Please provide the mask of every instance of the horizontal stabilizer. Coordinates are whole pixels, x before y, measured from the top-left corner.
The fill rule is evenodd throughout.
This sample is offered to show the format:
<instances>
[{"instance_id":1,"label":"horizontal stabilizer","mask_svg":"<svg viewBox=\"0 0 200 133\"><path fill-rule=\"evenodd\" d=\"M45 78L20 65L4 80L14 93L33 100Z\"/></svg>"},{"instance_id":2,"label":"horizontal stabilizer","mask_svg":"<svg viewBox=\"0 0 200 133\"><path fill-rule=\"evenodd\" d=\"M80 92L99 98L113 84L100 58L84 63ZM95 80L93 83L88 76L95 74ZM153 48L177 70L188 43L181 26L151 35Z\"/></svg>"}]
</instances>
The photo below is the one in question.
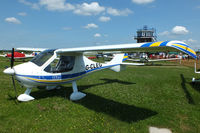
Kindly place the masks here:
<instances>
[{"instance_id":1,"label":"horizontal stabilizer","mask_svg":"<svg viewBox=\"0 0 200 133\"><path fill-rule=\"evenodd\" d=\"M144 66L146 64L142 63L121 63L121 65L127 65L140 66Z\"/></svg>"}]
</instances>

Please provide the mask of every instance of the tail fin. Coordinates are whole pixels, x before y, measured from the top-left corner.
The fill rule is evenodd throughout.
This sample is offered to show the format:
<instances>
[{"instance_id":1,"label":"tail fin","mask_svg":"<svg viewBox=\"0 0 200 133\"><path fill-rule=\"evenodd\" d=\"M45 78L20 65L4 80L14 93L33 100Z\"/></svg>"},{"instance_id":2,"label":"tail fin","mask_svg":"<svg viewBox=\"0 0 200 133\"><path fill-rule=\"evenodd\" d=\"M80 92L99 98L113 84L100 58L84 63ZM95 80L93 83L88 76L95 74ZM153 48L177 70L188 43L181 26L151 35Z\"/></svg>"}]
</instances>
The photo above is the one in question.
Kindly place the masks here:
<instances>
[{"instance_id":1,"label":"tail fin","mask_svg":"<svg viewBox=\"0 0 200 133\"><path fill-rule=\"evenodd\" d=\"M116 72L118 72L125 69L126 67L123 65L121 65L123 61L127 60L128 56L128 54L127 53L123 54L116 54L114 57L109 63L117 65L110 68L110 69Z\"/></svg>"},{"instance_id":2,"label":"tail fin","mask_svg":"<svg viewBox=\"0 0 200 133\"><path fill-rule=\"evenodd\" d=\"M110 62L110 63L115 64L120 64L124 61L128 59L128 54L126 53L124 54L115 54L114 57Z\"/></svg>"},{"instance_id":3,"label":"tail fin","mask_svg":"<svg viewBox=\"0 0 200 133\"><path fill-rule=\"evenodd\" d=\"M128 53L125 53L123 59L123 61L126 61L128 58Z\"/></svg>"}]
</instances>

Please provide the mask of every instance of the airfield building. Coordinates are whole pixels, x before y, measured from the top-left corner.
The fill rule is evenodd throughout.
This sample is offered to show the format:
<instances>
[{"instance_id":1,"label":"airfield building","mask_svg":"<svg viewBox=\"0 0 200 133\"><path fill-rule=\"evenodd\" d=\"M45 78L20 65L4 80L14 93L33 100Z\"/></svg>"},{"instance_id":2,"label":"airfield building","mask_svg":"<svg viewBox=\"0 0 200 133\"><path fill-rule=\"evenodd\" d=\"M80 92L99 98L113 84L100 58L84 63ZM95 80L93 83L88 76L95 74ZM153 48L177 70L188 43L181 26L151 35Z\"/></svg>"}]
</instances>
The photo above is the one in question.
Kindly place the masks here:
<instances>
[{"instance_id":1,"label":"airfield building","mask_svg":"<svg viewBox=\"0 0 200 133\"><path fill-rule=\"evenodd\" d=\"M156 34L156 30L153 28L148 28L146 25L142 28L144 29L138 29L137 32L137 36L134 37L135 40L137 40L137 43L149 42L153 42L157 40Z\"/></svg>"}]
</instances>

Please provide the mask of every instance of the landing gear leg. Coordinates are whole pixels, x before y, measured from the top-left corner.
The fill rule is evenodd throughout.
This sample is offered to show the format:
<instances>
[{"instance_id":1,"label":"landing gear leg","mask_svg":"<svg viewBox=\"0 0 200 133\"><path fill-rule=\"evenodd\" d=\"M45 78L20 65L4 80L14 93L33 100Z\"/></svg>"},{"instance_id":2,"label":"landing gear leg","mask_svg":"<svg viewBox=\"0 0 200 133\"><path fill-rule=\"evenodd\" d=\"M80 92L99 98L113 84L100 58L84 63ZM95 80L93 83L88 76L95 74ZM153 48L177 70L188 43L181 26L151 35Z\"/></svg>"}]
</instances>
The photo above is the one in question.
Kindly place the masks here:
<instances>
[{"instance_id":1,"label":"landing gear leg","mask_svg":"<svg viewBox=\"0 0 200 133\"><path fill-rule=\"evenodd\" d=\"M24 94L19 95L17 98L18 101L26 102L27 101L34 100L34 97L30 96L29 94L30 94L32 89L31 88L27 88Z\"/></svg>"},{"instance_id":2,"label":"landing gear leg","mask_svg":"<svg viewBox=\"0 0 200 133\"><path fill-rule=\"evenodd\" d=\"M81 99L87 95L83 93L78 91L78 90L77 86L76 81L74 81L72 82L73 92L70 96L70 100L72 101L76 101Z\"/></svg>"}]
</instances>

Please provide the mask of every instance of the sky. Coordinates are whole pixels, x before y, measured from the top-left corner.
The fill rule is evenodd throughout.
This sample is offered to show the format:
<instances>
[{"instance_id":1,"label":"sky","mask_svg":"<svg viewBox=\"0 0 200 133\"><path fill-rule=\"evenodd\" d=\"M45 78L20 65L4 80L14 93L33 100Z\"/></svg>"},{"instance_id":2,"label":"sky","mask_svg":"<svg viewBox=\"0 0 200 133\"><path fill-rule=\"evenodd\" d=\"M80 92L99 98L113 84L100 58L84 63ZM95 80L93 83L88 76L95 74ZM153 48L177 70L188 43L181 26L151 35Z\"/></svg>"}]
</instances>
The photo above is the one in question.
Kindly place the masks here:
<instances>
[{"instance_id":1,"label":"sky","mask_svg":"<svg viewBox=\"0 0 200 133\"><path fill-rule=\"evenodd\" d=\"M49 48L66 48L88 46L105 45L129 43L135 43L134 37L137 29L141 29L145 24L150 28L156 28L157 41L176 40L183 41L196 50L200 48L200 0L0 0L0 49L10 49L14 47Z\"/></svg>"}]
</instances>

